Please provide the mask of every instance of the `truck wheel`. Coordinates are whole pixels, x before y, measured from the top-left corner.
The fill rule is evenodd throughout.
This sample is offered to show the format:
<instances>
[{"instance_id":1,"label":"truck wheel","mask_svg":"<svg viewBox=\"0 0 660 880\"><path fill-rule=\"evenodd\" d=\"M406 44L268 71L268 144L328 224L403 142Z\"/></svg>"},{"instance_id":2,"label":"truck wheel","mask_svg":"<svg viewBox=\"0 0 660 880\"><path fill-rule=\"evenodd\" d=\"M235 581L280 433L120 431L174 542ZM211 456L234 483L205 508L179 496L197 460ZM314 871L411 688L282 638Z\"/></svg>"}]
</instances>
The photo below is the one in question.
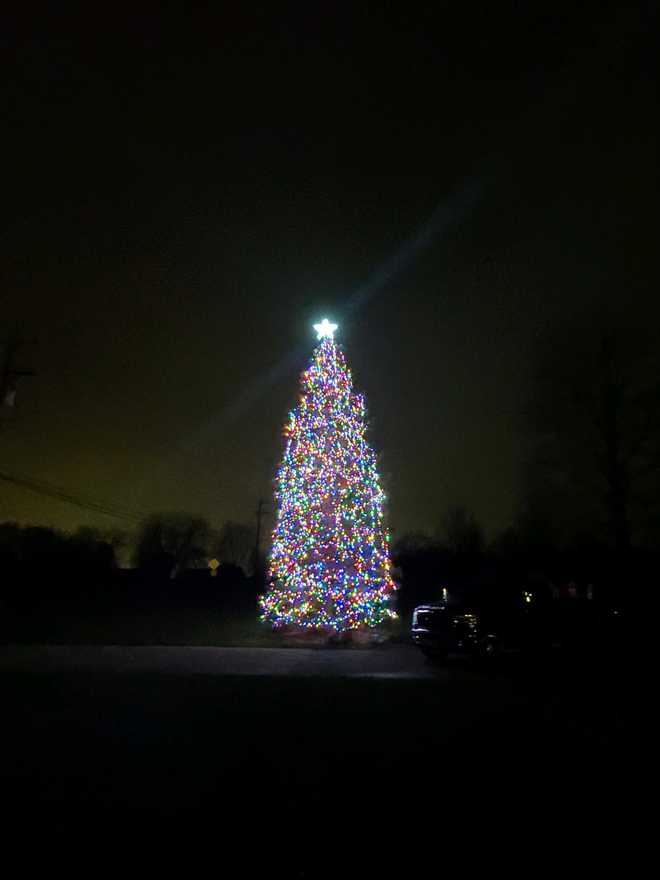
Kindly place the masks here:
<instances>
[{"instance_id":1,"label":"truck wheel","mask_svg":"<svg viewBox=\"0 0 660 880\"><path fill-rule=\"evenodd\" d=\"M422 652L427 660L433 663L440 663L446 661L448 652L440 648L427 648L422 648Z\"/></svg>"},{"instance_id":2,"label":"truck wheel","mask_svg":"<svg viewBox=\"0 0 660 880\"><path fill-rule=\"evenodd\" d=\"M477 651L477 655L480 659L491 660L501 655L501 645L499 641L496 637L487 637L479 645Z\"/></svg>"}]
</instances>

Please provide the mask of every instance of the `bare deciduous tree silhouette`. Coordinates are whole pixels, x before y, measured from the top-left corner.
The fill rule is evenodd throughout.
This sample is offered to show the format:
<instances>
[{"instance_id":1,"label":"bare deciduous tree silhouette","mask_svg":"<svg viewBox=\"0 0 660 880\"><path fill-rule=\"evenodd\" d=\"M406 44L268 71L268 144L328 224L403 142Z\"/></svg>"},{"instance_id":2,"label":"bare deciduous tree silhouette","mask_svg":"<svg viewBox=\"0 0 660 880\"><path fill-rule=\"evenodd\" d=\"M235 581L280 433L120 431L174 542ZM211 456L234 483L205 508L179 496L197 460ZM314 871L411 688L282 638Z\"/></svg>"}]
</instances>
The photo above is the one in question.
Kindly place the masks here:
<instances>
[{"instance_id":1,"label":"bare deciduous tree silhouette","mask_svg":"<svg viewBox=\"0 0 660 880\"><path fill-rule=\"evenodd\" d=\"M533 492L552 496L560 514L577 528L604 526L612 544L618 551L627 552L633 543L645 542L657 521L658 508L655 502L660 474L660 377L656 352L643 335L610 328L604 330L563 331L549 347L540 349L527 413L531 439L531 468Z\"/></svg>"}]
</instances>

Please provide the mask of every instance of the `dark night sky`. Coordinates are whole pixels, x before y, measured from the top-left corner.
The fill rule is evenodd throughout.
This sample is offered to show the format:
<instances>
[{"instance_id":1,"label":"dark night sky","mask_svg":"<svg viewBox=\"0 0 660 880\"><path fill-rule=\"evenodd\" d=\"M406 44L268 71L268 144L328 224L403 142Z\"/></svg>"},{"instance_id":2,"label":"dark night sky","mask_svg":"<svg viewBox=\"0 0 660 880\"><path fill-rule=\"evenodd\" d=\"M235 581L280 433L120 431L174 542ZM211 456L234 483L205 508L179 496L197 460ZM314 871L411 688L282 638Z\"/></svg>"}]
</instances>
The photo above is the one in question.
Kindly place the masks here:
<instances>
[{"instance_id":1,"label":"dark night sky","mask_svg":"<svg viewBox=\"0 0 660 880\"><path fill-rule=\"evenodd\" d=\"M367 395L372 439L380 457L395 535L409 529L434 529L448 504L465 503L491 531L507 524L520 501L521 412L536 339L560 319L606 314L658 327L657 78L655 3L465 3L397 6L398 14L384 13L380 4L275 4L213 4L213 11L171 15L158 4L121 18L115 10L31 16L3 28L5 70L2 87L4 164L2 262L2 336L17 324L31 343L20 354L39 374L22 382L15 417L0 435L2 468L138 511L185 508L218 522L251 517L259 495L269 496L281 448L280 429L297 393L297 376L315 345L310 323L326 314L337 319L357 386ZM122 523L3 485L0 516L72 527L80 523L122 527ZM427 246L409 246L419 233Z\"/></svg>"}]
</instances>

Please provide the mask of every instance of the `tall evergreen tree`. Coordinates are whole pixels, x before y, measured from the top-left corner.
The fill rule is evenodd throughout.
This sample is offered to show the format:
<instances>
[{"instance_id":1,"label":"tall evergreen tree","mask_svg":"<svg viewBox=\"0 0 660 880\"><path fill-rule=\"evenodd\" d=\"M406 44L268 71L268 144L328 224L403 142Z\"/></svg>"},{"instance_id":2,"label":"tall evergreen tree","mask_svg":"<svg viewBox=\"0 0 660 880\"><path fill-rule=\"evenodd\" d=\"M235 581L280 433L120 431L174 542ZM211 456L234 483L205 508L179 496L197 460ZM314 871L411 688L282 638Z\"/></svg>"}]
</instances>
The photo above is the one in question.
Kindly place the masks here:
<instances>
[{"instance_id":1,"label":"tall evergreen tree","mask_svg":"<svg viewBox=\"0 0 660 880\"><path fill-rule=\"evenodd\" d=\"M288 625L338 631L374 626L395 615L389 604L394 585L390 573L389 540L384 521L384 495L380 487L375 456L366 439L365 405L363 397L355 392L343 353L332 338L336 327L325 320L315 327L320 341L301 380L301 396L285 427L286 448L277 479L277 520L273 535L269 572L270 590L261 598L262 618L277 627Z\"/></svg>"}]
</instances>

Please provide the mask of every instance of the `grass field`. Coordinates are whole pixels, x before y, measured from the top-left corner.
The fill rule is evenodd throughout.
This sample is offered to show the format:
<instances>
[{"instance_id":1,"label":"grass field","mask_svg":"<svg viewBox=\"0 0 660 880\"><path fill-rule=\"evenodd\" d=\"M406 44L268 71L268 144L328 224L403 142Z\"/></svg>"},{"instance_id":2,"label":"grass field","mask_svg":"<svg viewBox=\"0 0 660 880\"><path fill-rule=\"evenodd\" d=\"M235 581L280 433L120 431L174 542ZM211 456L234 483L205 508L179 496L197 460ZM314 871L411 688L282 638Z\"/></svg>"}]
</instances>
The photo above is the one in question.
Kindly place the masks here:
<instances>
[{"instance_id":1,"label":"grass field","mask_svg":"<svg viewBox=\"0 0 660 880\"><path fill-rule=\"evenodd\" d=\"M141 600L121 603L43 601L24 608L0 607L0 644L179 645L261 647L287 647L322 645L326 639L307 636L303 639L284 637L259 621L256 608L237 610L231 607L184 600L154 601ZM398 620L384 634L388 639L407 640L407 626Z\"/></svg>"},{"instance_id":2,"label":"grass field","mask_svg":"<svg viewBox=\"0 0 660 880\"><path fill-rule=\"evenodd\" d=\"M270 629L259 622L255 611L227 611L204 604L187 602L141 602L106 605L96 602L41 602L30 608L0 610L0 644L74 644L163 645L198 645L276 647L282 642Z\"/></svg>"}]
</instances>

